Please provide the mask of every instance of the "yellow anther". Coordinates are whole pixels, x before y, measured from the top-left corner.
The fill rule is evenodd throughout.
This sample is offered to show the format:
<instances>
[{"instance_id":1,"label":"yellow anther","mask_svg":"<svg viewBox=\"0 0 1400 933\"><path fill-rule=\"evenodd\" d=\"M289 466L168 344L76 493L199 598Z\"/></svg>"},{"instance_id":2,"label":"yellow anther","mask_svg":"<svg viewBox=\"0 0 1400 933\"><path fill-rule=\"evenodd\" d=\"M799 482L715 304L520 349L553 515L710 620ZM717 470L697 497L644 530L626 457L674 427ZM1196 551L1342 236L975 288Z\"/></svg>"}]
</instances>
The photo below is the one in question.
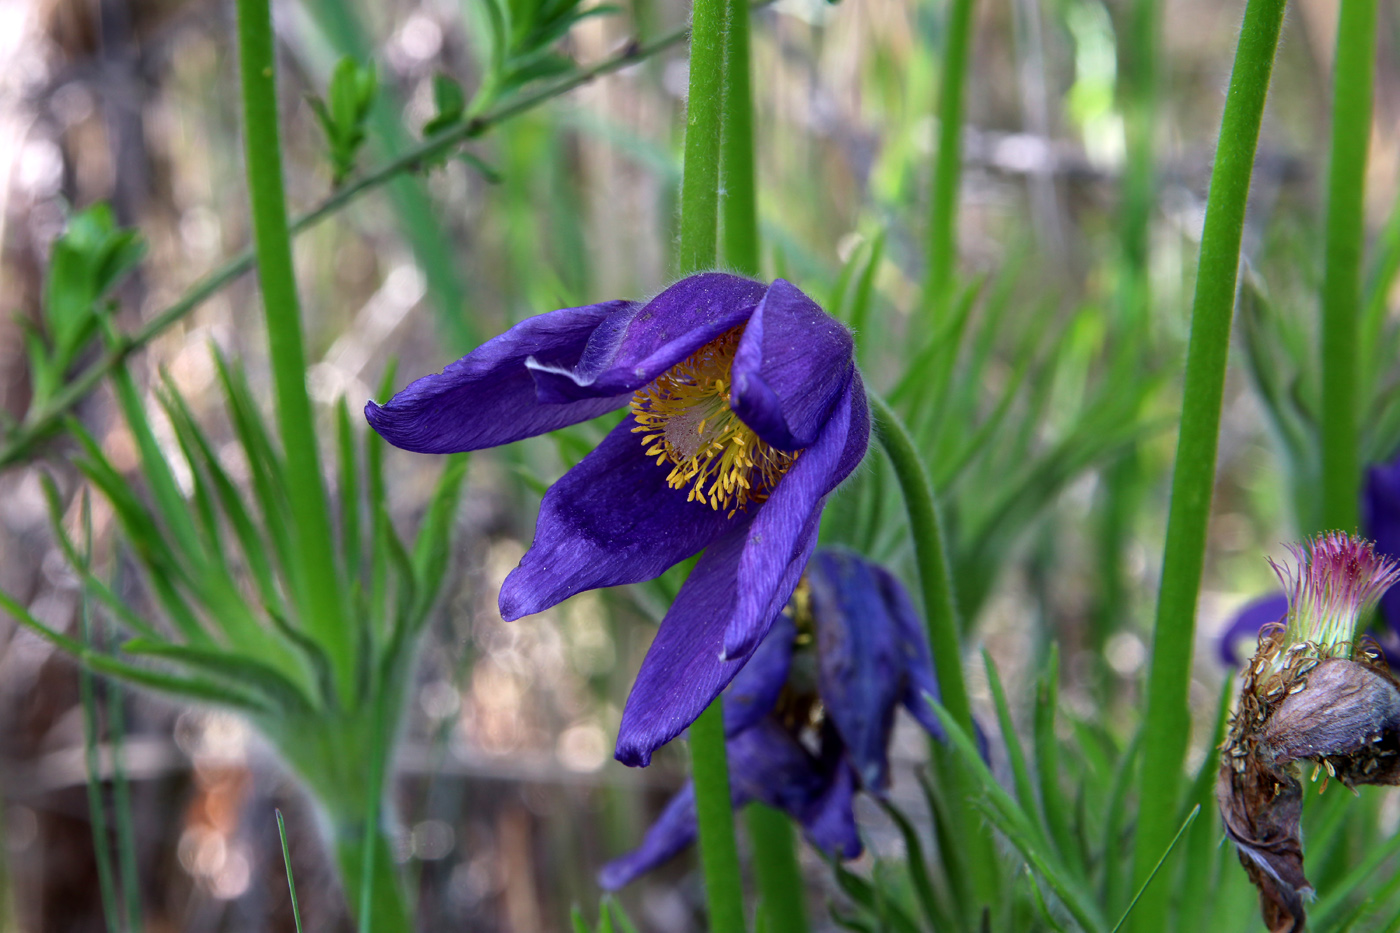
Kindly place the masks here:
<instances>
[{"instance_id":1,"label":"yellow anther","mask_svg":"<svg viewBox=\"0 0 1400 933\"><path fill-rule=\"evenodd\" d=\"M733 515L765 499L800 453L783 452L762 441L728 406L732 362L743 330L742 325L711 342L634 394L630 407L647 456L657 456L657 465L673 464L666 481L672 489L690 488L686 500L700 502Z\"/></svg>"}]
</instances>

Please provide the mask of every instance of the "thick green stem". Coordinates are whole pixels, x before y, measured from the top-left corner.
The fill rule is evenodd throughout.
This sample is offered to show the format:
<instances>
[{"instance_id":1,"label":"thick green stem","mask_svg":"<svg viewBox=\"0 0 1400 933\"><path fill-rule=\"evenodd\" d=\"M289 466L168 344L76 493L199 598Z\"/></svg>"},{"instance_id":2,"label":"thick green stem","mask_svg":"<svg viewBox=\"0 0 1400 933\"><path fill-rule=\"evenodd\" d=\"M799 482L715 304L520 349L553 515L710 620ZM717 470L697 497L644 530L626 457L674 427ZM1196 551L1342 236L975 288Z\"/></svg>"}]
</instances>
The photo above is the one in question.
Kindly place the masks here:
<instances>
[{"instance_id":1,"label":"thick green stem","mask_svg":"<svg viewBox=\"0 0 1400 933\"><path fill-rule=\"evenodd\" d=\"M726 39L726 0L695 0L693 7L689 81L680 212L679 274L685 275L714 267L717 257L719 192ZM705 880L710 929L716 933L741 933L744 929L743 891L739 867L724 736L722 702L718 697L689 729L700 851Z\"/></svg>"},{"instance_id":2,"label":"thick green stem","mask_svg":"<svg viewBox=\"0 0 1400 933\"><path fill-rule=\"evenodd\" d=\"M1321 314L1322 393L1321 436L1324 527L1352 531L1357 527L1360 487L1358 370L1361 362L1358 343L1365 227L1364 202L1366 165L1370 135L1376 47L1377 0L1341 0L1334 67L1333 112L1326 229L1326 257Z\"/></svg>"},{"instance_id":3,"label":"thick green stem","mask_svg":"<svg viewBox=\"0 0 1400 933\"><path fill-rule=\"evenodd\" d=\"M388 839L382 831L366 834L362 819L334 826L333 848L340 878L346 892L346 899L359 930L371 930L380 933L409 933L414 926L406 903ZM364 887L367 879L373 893L368 914L358 893ZM366 852L373 848L373 858L367 862Z\"/></svg>"},{"instance_id":4,"label":"thick green stem","mask_svg":"<svg viewBox=\"0 0 1400 933\"><path fill-rule=\"evenodd\" d=\"M724 737L722 699L718 697L689 728L689 735L701 858L709 916L709 928L712 933L741 933L745 929L743 898Z\"/></svg>"},{"instance_id":5,"label":"thick green stem","mask_svg":"<svg viewBox=\"0 0 1400 933\"><path fill-rule=\"evenodd\" d=\"M969 736L976 734L961 665L961 643L955 596L939 509L929 474L906 428L882 397L869 393L874 434L892 463L904 499L916 558L926 625L942 704ZM969 830L967 801L974 795L974 777L954 756L939 756L934 749L952 805L948 810L946 837L961 841L959 852L943 852L944 859L956 859L968 866L966 871L949 872L951 876L968 879L973 887L955 892L962 905L965 920L974 921L983 906L991 904L996 896L995 854L985 833Z\"/></svg>"},{"instance_id":6,"label":"thick green stem","mask_svg":"<svg viewBox=\"0 0 1400 933\"><path fill-rule=\"evenodd\" d=\"M1146 698L1138 822L1134 854L1134 888L1146 881L1177 829L1179 786L1191 723L1188 695L1197 598L1202 575L1241 238L1254 157L1286 0L1248 0L1228 91L1207 203L1184 378L1183 401ZM1160 930L1165 928L1169 886L1160 882L1149 887L1132 917L1135 930Z\"/></svg>"},{"instance_id":7,"label":"thick green stem","mask_svg":"<svg viewBox=\"0 0 1400 933\"><path fill-rule=\"evenodd\" d=\"M759 927L771 933L807 933L809 928L805 900L805 887L796 853L795 833L791 822L785 814L760 803L752 803L745 812L748 832L753 845L753 860L760 900L759 911L763 920Z\"/></svg>"},{"instance_id":8,"label":"thick green stem","mask_svg":"<svg viewBox=\"0 0 1400 933\"><path fill-rule=\"evenodd\" d=\"M678 273L685 275L714 267L717 258L719 189L725 43L725 0L695 0L693 8L689 78L680 215L680 239L678 255Z\"/></svg>"},{"instance_id":9,"label":"thick green stem","mask_svg":"<svg viewBox=\"0 0 1400 933\"><path fill-rule=\"evenodd\" d=\"M354 639L345 635L332 545L333 539L317 449L311 405L305 382L305 356L285 205L277 112L274 45L269 0L237 0L237 15L242 93L245 122L245 157L250 191L256 259L265 309L278 421L286 458L290 505L293 514L306 630L328 653L341 697L350 697L355 672Z\"/></svg>"},{"instance_id":10,"label":"thick green stem","mask_svg":"<svg viewBox=\"0 0 1400 933\"><path fill-rule=\"evenodd\" d=\"M975 0L951 0L943 59L938 114L938 149L935 160L931 199L931 215L928 245L928 275L924 296L925 307L937 318L941 316L951 296L953 271L957 255L956 229L961 170L961 143L964 100L963 90L970 57L973 9Z\"/></svg>"},{"instance_id":11,"label":"thick green stem","mask_svg":"<svg viewBox=\"0 0 1400 933\"><path fill-rule=\"evenodd\" d=\"M721 150L723 253L725 263L734 271L756 277L760 271L760 252L756 197L755 163L749 46L749 5L747 0L725 0L726 46L724 70L724 93Z\"/></svg>"},{"instance_id":12,"label":"thick green stem","mask_svg":"<svg viewBox=\"0 0 1400 933\"><path fill-rule=\"evenodd\" d=\"M874 434L891 461L904 498L915 553L928 636L938 680L941 703L970 735L975 734L961 663L961 644L953 586L941 522L931 480L907 430L887 403L877 395L869 393Z\"/></svg>"}]
</instances>

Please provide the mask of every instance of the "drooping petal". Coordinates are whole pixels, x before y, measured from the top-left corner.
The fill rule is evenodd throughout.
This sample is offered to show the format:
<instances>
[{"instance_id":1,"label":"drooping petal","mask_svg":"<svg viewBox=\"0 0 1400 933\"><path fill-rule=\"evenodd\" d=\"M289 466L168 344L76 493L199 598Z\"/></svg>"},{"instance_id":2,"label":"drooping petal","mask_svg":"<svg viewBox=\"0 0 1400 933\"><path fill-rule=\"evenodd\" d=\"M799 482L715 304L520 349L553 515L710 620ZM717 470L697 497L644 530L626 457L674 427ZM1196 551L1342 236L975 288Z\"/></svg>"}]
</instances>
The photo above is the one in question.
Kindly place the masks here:
<instances>
[{"instance_id":1,"label":"drooping petal","mask_svg":"<svg viewBox=\"0 0 1400 933\"><path fill-rule=\"evenodd\" d=\"M729 758L731 780L736 799L755 799L800 819L820 798L829 784L830 773L777 721L769 716L728 740L726 747Z\"/></svg>"},{"instance_id":2,"label":"drooping petal","mask_svg":"<svg viewBox=\"0 0 1400 933\"><path fill-rule=\"evenodd\" d=\"M895 625L896 637L904 675L901 699L906 708L930 735L941 740L947 737L927 699L941 699L926 630L923 622L902 582L885 568L875 566L886 608ZM980 744L986 742L981 730L974 721Z\"/></svg>"},{"instance_id":3,"label":"drooping petal","mask_svg":"<svg viewBox=\"0 0 1400 933\"><path fill-rule=\"evenodd\" d=\"M749 319L766 290L762 283L726 273L709 272L693 275L675 283L645 305L635 305L627 314L615 315L596 330L579 358L558 363L541 358L528 361L541 400L555 402L630 393L645 385L706 344Z\"/></svg>"},{"instance_id":4,"label":"drooping petal","mask_svg":"<svg viewBox=\"0 0 1400 933\"><path fill-rule=\"evenodd\" d=\"M1362 526L1366 535L1375 542L1377 552L1396 560L1400 560L1400 454L1390 462L1370 467L1367 474L1362 506ZM1381 612L1393 632L1400 633L1400 586L1393 586L1381 598Z\"/></svg>"},{"instance_id":5,"label":"drooping petal","mask_svg":"<svg viewBox=\"0 0 1400 933\"><path fill-rule=\"evenodd\" d=\"M893 725L895 708L903 692L905 678L896 623L889 611L880 580L873 565L849 553L825 551L817 553L807 567L812 612L816 627L819 692L827 714L847 748L847 753L866 788L879 793L889 785L888 744Z\"/></svg>"},{"instance_id":6,"label":"drooping petal","mask_svg":"<svg viewBox=\"0 0 1400 933\"><path fill-rule=\"evenodd\" d=\"M779 698L787 679L792 660L794 643L797 633L794 623L787 613L780 613L775 617L772 628L733 680L724 695L724 720L726 736L732 736L751 727L770 712Z\"/></svg>"},{"instance_id":7,"label":"drooping petal","mask_svg":"<svg viewBox=\"0 0 1400 933\"><path fill-rule=\"evenodd\" d=\"M656 822L648 829L640 846L627 854L609 862L599 872L597 878L599 886L605 890L615 891L625 886L639 876L668 861L694 842L697 835L697 824L693 784L688 783L671 799Z\"/></svg>"},{"instance_id":8,"label":"drooping petal","mask_svg":"<svg viewBox=\"0 0 1400 933\"><path fill-rule=\"evenodd\" d=\"M751 317L736 352L732 370L731 407L766 443L791 452L814 445L842 396L853 370L853 340L849 331L789 282L779 279L772 283Z\"/></svg>"},{"instance_id":9,"label":"drooping petal","mask_svg":"<svg viewBox=\"0 0 1400 933\"><path fill-rule=\"evenodd\" d=\"M630 313L633 302L613 301L583 307L564 309L532 317L485 343L441 372L415 380L383 406L368 401L364 412L371 426L390 443L406 450L427 453L447 453L480 449L504 444L591 419L626 404L627 397L591 397L566 404L541 404L526 359L532 357L561 366L575 366L595 330L612 315Z\"/></svg>"},{"instance_id":10,"label":"drooping petal","mask_svg":"<svg viewBox=\"0 0 1400 933\"><path fill-rule=\"evenodd\" d=\"M727 519L725 513L686 500L686 492L668 487L665 471L646 457L630 416L611 431L604 441L550 488L541 502L534 543L501 587L499 607L506 621L546 609L583 590L653 579L677 562L692 556L742 519Z\"/></svg>"},{"instance_id":11,"label":"drooping petal","mask_svg":"<svg viewBox=\"0 0 1400 933\"><path fill-rule=\"evenodd\" d=\"M862 846L854 816L854 795L858 785L853 771L845 760L839 760L835 772L822 796L799 817L809 841L820 850L840 859L853 859L861 856Z\"/></svg>"},{"instance_id":12,"label":"drooping petal","mask_svg":"<svg viewBox=\"0 0 1400 933\"><path fill-rule=\"evenodd\" d=\"M860 377L855 372L816 442L802 452L758 511L749 528L749 534L739 565L739 602L725 632L724 649L727 656L745 656L766 632L771 618L789 600L797 578L787 582L788 571L803 544L802 530L813 515L819 513L826 496L853 470L868 449L869 419L867 403Z\"/></svg>"},{"instance_id":13,"label":"drooping petal","mask_svg":"<svg viewBox=\"0 0 1400 933\"><path fill-rule=\"evenodd\" d=\"M1239 667L1242 659L1238 649L1247 642L1248 649L1245 656L1253 655L1260 629L1267 624L1284 621L1288 610L1288 596L1282 592L1275 592L1254 599L1241 608L1218 641L1218 652L1222 664L1228 667Z\"/></svg>"},{"instance_id":14,"label":"drooping petal","mask_svg":"<svg viewBox=\"0 0 1400 933\"><path fill-rule=\"evenodd\" d=\"M616 759L630 766L647 766L653 751L683 731L731 681L748 660L748 655L720 657L726 621L733 615L737 599L739 558L748 537L747 521L715 540L697 563L668 611L642 664L623 711L615 753ZM812 514L802 533L801 561L791 565L777 587L790 594L801 574L809 549L814 545L819 515Z\"/></svg>"}]
</instances>

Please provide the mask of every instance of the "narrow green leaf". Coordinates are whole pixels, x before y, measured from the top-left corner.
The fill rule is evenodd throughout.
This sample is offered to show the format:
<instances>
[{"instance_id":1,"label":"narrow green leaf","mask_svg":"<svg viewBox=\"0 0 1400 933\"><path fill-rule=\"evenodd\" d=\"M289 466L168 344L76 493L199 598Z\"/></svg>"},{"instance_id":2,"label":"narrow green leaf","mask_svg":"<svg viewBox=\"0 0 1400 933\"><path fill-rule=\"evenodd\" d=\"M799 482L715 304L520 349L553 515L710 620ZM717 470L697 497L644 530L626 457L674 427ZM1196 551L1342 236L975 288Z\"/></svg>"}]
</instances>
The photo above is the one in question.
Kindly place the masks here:
<instances>
[{"instance_id":1,"label":"narrow green leaf","mask_svg":"<svg viewBox=\"0 0 1400 933\"><path fill-rule=\"evenodd\" d=\"M1069 863L1077 851L1072 842L1070 817L1059 778L1059 745L1055 730L1055 719L1058 706L1058 645L1052 644L1045 668L1037 684L1034 724L1034 735L1037 775L1046 824L1061 859ZM1083 866L1076 866L1082 875Z\"/></svg>"},{"instance_id":2,"label":"narrow green leaf","mask_svg":"<svg viewBox=\"0 0 1400 933\"><path fill-rule=\"evenodd\" d=\"M302 933L302 926L297 895L291 862L284 819L280 808L275 811L279 837L288 884L295 929L297 933Z\"/></svg>"},{"instance_id":3,"label":"narrow green leaf","mask_svg":"<svg viewBox=\"0 0 1400 933\"><path fill-rule=\"evenodd\" d=\"M1156 876L1181 837L1187 830L1196 817L1200 812L1201 808L1198 803L1192 809L1164 852L1158 860L1121 917L1109 933L1119 933L1141 898Z\"/></svg>"},{"instance_id":4,"label":"narrow green leaf","mask_svg":"<svg viewBox=\"0 0 1400 933\"><path fill-rule=\"evenodd\" d=\"M1038 800L1031 778L1024 751L1015 729L1002 683L990 654L984 649L983 654L984 665L998 718L998 722L1012 772L1013 783L1020 806L1028 813L1039 814L1033 828L1041 841L1048 841L1048 831L1044 823L1044 816L1038 805Z\"/></svg>"},{"instance_id":5,"label":"narrow green leaf","mask_svg":"<svg viewBox=\"0 0 1400 933\"><path fill-rule=\"evenodd\" d=\"M345 398L341 396L337 408L337 425L340 477L340 505L342 566L345 581L353 581L359 579L361 562L360 517L361 501L355 439Z\"/></svg>"},{"instance_id":6,"label":"narrow green leaf","mask_svg":"<svg viewBox=\"0 0 1400 933\"><path fill-rule=\"evenodd\" d=\"M224 649L212 649L178 645L147 639L131 639L121 647L128 654L153 657L174 662L208 674L240 684L263 695L286 716L309 716L314 713L315 704L298 686L271 666L255 658L243 656Z\"/></svg>"}]
</instances>

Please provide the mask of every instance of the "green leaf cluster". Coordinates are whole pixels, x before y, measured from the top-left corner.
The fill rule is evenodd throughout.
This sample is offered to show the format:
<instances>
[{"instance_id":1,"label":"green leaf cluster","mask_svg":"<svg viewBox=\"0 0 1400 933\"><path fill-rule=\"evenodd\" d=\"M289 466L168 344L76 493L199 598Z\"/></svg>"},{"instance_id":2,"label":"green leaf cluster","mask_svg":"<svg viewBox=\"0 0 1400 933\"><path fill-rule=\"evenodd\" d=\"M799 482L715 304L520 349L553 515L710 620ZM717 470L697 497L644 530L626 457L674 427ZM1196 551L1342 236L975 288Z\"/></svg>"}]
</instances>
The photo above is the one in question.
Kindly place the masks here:
<instances>
[{"instance_id":1,"label":"green leaf cluster","mask_svg":"<svg viewBox=\"0 0 1400 933\"><path fill-rule=\"evenodd\" d=\"M147 245L135 229L118 229L111 209L106 203L98 203L72 214L63 233L54 241L43 299L41 323L37 326L27 322L25 337L33 383L32 407L38 407L53 397L63 384L65 375L97 335L101 317L110 311L104 300L124 277L143 260Z\"/></svg>"},{"instance_id":2,"label":"green leaf cluster","mask_svg":"<svg viewBox=\"0 0 1400 933\"><path fill-rule=\"evenodd\" d=\"M332 170L332 183L338 187L353 171L358 153L366 138L365 124L378 92L378 76L373 65L362 65L349 55L341 58L332 73L325 99L313 95L307 99L327 139Z\"/></svg>"},{"instance_id":3,"label":"green leaf cluster","mask_svg":"<svg viewBox=\"0 0 1400 933\"><path fill-rule=\"evenodd\" d=\"M483 0L489 27L489 63L473 111L489 106L498 100L510 96L534 81L559 77L574 68L569 58L555 50L554 46L572 27L585 18L617 12L619 7L611 4L600 4L585 8L581 0Z\"/></svg>"}]
</instances>

